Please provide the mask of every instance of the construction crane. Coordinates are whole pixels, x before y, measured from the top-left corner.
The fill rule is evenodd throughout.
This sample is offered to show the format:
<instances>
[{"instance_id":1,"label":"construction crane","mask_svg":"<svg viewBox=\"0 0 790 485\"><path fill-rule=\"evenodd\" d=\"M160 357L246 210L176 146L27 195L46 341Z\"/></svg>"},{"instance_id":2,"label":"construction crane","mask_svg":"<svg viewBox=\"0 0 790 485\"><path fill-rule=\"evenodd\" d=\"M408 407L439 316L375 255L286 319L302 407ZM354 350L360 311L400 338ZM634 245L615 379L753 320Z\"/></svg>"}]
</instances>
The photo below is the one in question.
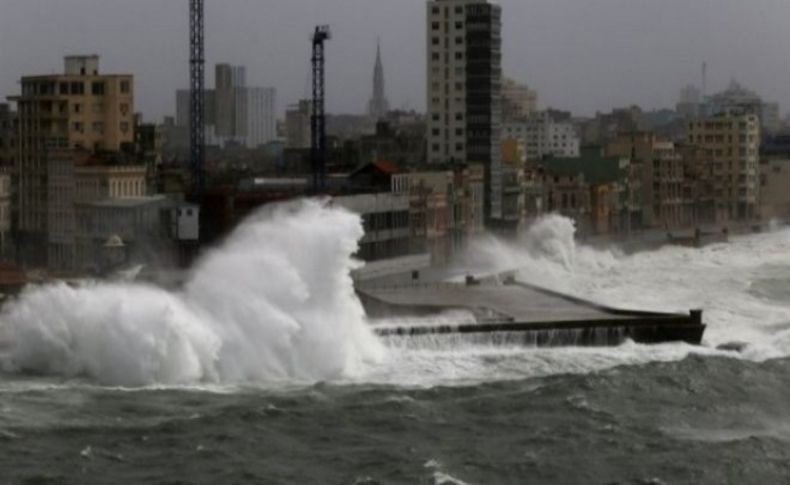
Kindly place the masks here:
<instances>
[{"instance_id":1,"label":"construction crane","mask_svg":"<svg viewBox=\"0 0 790 485\"><path fill-rule=\"evenodd\" d=\"M316 26L312 39L312 78L313 88L311 126L311 161L313 173L313 192L322 194L326 189L326 129L325 106L325 41L331 39L331 33L328 25Z\"/></svg>"},{"instance_id":2,"label":"construction crane","mask_svg":"<svg viewBox=\"0 0 790 485\"><path fill-rule=\"evenodd\" d=\"M190 24L190 165L192 173L193 190L199 201L205 189L205 54L204 17L204 0L189 0Z\"/></svg>"}]
</instances>

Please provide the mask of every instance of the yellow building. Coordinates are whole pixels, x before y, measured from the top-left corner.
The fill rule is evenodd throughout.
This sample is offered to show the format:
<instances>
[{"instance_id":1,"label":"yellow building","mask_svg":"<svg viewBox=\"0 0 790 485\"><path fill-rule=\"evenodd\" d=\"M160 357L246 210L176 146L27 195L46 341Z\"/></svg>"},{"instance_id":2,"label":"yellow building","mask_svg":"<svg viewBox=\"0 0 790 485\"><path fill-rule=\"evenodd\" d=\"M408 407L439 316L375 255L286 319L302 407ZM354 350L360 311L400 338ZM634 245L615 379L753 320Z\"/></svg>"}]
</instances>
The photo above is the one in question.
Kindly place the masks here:
<instances>
[{"instance_id":1,"label":"yellow building","mask_svg":"<svg viewBox=\"0 0 790 485\"><path fill-rule=\"evenodd\" d=\"M704 165L704 171L709 173L713 183L716 214L717 221L747 220L758 216L760 124L757 114L731 115L725 114L706 119L693 121L688 124L687 143L702 149L702 159L700 163Z\"/></svg>"},{"instance_id":2,"label":"yellow building","mask_svg":"<svg viewBox=\"0 0 790 485\"><path fill-rule=\"evenodd\" d=\"M17 104L18 120L17 167L18 181L17 194L20 241L29 252L28 262L38 263L46 253L47 212L48 208L47 172L50 154L58 151L58 157L63 158L63 150L83 149L95 152L120 150L123 146L134 142L134 96L133 75L105 75L99 73L99 56L66 56L63 74L31 76L21 78L22 94L8 98Z\"/></svg>"},{"instance_id":3,"label":"yellow building","mask_svg":"<svg viewBox=\"0 0 790 485\"><path fill-rule=\"evenodd\" d=\"M506 138L501 143L502 157L502 161L505 166L516 169L523 168L526 158L525 150L523 142L516 138Z\"/></svg>"},{"instance_id":4,"label":"yellow building","mask_svg":"<svg viewBox=\"0 0 790 485\"><path fill-rule=\"evenodd\" d=\"M112 200L143 199L146 194L146 166L141 164L134 165L112 164L102 157L83 150L64 149L51 151L48 162L48 189L47 264L50 269L65 270L80 270L78 250L80 208L90 204Z\"/></svg>"}]
</instances>

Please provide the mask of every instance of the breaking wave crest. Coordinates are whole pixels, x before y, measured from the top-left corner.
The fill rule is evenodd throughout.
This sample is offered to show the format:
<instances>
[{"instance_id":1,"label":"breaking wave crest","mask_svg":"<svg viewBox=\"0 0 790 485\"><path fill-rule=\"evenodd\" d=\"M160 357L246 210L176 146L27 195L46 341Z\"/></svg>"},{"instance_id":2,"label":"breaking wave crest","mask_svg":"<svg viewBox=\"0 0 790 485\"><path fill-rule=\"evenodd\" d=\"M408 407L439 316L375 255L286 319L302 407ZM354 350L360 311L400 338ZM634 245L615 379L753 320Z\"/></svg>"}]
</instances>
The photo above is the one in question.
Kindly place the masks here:
<instances>
[{"instance_id":1,"label":"breaking wave crest","mask_svg":"<svg viewBox=\"0 0 790 485\"><path fill-rule=\"evenodd\" d=\"M96 284L76 288L61 284L30 288L0 314L0 325L12 344L1 360L5 371L22 371L69 377L87 377L106 385L129 386L164 384L294 381L315 381L353 376L367 363L381 358L383 349L368 327L362 307L355 295L350 273L357 263L351 258L363 233L359 217L343 210L328 208L316 200L262 211L241 225L221 248L212 251L199 263L182 290L174 292L134 283Z\"/></svg>"},{"instance_id":2,"label":"breaking wave crest","mask_svg":"<svg viewBox=\"0 0 790 485\"><path fill-rule=\"evenodd\" d=\"M250 218L220 247L201 260L180 292L132 283L95 284L75 288L62 284L31 288L0 314L0 330L14 343L0 358L3 369L69 377L84 376L102 384L121 386L316 382L325 380L417 386L471 384L483 381L519 379L566 373L588 373L617 366L681 360L692 354L737 356L756 361L790 356L790 305L786 297L790 284L790 231L784 230L736 238L731 242L699 249L672 247L627 256L616 249L599 250L575 243L573 222L554 214L538 221L513 242L489 237L472 246L464 259L464 273L486 274L515 270L520 280L611 306L649 310L686 312L694 307L705 310L707 348L678 344L647 346L630 343L615 349L534 349L451 338L409 342L381 342L371 332L349 274L357 265L352 256L363 233L359 217L314 201L267 209ZM742 354L716 351L716 345L738 341L746 344ZM438 319L467 320L470 314L449 312ZM389 322L400 325L425 323L417 318Z\"/></svg>"}]
</instances>

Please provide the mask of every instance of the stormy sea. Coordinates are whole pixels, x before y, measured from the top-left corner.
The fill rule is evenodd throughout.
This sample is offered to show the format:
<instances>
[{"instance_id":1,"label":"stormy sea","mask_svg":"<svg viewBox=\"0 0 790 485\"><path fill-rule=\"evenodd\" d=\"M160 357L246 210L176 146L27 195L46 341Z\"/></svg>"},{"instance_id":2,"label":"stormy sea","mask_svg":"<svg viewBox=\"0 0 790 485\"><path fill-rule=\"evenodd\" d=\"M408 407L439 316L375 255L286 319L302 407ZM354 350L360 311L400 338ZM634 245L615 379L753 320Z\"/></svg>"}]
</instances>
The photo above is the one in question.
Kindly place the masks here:
<instances>
[{"instance_id":1,"label":"stormy sea","mask_svg":"<svg viewBox=\"0 0 790 485\"><path fill-rule=\"evenodd\" d=\"M258 213L198 263L181 289L168 290L129 281L59 284L28 289L0 312L0 484L656 484L789 483L790 475L790 230L780 228L700 249L673 247L627 255L615 249L594 249L576 244L571 221L553 215L538 222L514 242L482 239L470 248L463 264L470 273L515 270L521 280L612 306L665 311L705 310L707 329L704 346L625 344L617 348L516 348L459 339L378 340L354 292L350 272L360 264L352 258L363 230L357 216L316 203Z\"/></svg>"}]
</instances>

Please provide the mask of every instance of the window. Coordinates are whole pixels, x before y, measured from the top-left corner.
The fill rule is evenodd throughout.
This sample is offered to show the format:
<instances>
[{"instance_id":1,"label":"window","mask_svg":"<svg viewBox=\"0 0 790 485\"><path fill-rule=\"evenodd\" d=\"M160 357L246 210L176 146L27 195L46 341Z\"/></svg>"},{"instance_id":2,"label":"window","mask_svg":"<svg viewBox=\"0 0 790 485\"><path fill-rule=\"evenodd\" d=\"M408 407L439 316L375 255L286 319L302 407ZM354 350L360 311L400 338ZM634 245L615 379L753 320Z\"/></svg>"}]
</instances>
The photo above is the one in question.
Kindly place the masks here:
<instances>
[{"instance_id":1,"label":"window","mask_svg":"<svg viewBox=\"0 0 790 485\"><path fill-rule=\"evenodd\" d=\"M432 13L435 15L441 14L440 13L440 7L436 6L435 5L432 9Z\"/></svg>"},{"instance_id":2,"label":"window","mask_svg":"<svg viewBox=\"0 0 790 485\"><path fill-rule=\"evenodd\" d=\"M131 89L130 88L130 82L126 80L124 80L120 82L120 92L123 94L129 94Z\"/></svg>"},{"instance_id":3,"label":"window","mask_svg":"<svg viewBox=\"0 0 790 485\"><path fill-rule=\"evenodd\" d=\"M432 131L432 135L435 136L440 136L440 132L441 133L439 128L433 128Z\"/></svg>"},{"instance_id":4,"label":"window","mask_svg":"<svg viewBox=\"0 0 790 485\"><path fill-rule=\"evenodd\" d=\"M104 126L103 122L94 122L92 125L92 131L96 133L100 133L100 134L104 132Z\"/></svg>"},{"instance_id":5,"label":"window","mask_svg":"<svg viewBox=\"0 0 790 485\"><path fill-rule=\"evenodd\" d=\"M433 144L432 147L432 151L435 152L439 152L440 150L440 145L438 144Z\"/></svg>"},{"instance_id":6,"label":"window","mask_svg":"<svg viewBox=\"0 0 790 485\"><path fill-rule=\"evenodd\" d=\"M455 7L455 13L458 14L463 14L463 6L459 6Z\"/></svg>"},{"instance_id":7,"label":"window","mask_svg":"<svg viewBox=\"0 0 790 485\"><path fill-rule=\"evenodd\" d=\"M432 53L432 60L435 61L439 61L440 59L440 54L436 52Z\"/></svg>"},{"instance_id":8,"label":"window","mask_svg":"<svg viewBox=\"0 0 790 485\"><path fill-rule=\"evenodd\" d=\"M460 45L463 44L464 40L463 37L458 36L458 37L455 38L455 41L456 45Z\"/></svg>"},{"instance_id":9,"label":"window","mask_svg":"<svg viewBox=\"0 0 790 485\"><path fill-rule=\"evenodd\" d=\"M105 86L104 82L98 81L92 83L91 90L92 95L99 96L104 95L105 93Z\"/></svg>"},{"instance_id":10,"label":"window","mask_svg":"<svg viewBox=\"0 0 790 485\"><path fill-rule=\"evenodd\" d=\"M434 46L438 46L440 44L440 40L439 37L433 37L432 39L432 43Z\"/></svg>"},{"instance_id":11,"label":"window","mask_svg":"<svg viewBox=\"0 0 790 485\"><path fill-rule=\"evenodd\" d=\"M59 85L59 93L60 95L64 95L69 94L69 84L65 82L61 82Z\"/></svg>"},{"instance_id":12,"label":"window","mask_svg":"<svg viewBox=\"0 0 790 485\"><path fill-rule=\"evenodd\" d=\"M455 28L459 30L463 29L463 22L455 22Z\"/></svg>"},{"instance_id":13,"label":"window","mask_svg":"<svg viewBox=\"0 0 790 485\"><path fill-rule=\"evenodd\" d=\"M440 29L440 23L438 22L432 22L432 30L436 31Z\"/></svg>"},{"instance_id":14,"label":"window","mask_svg":"<svg viewBox=\"0 0 790 485\"><path fill-rule=\"evenodd\" d=\"M460 152L464 150L464 144L460 143L459 143L455 145L455 150Z\"/></svg>"},{"instance_id":15,"label":"window","mask_svg":"<svg viewBox=\"0 0 790 485\"><path fill-rule=\"evenodd\" d=\"M458 128L455 130L455 134L458 136L462 136L464 131L462 128Z\"/></svg>"},{"instance_id":16,"label":"window","mask_svg":"<svg viewBox=\"0 0 790 485\"><path fill-rule=\"evenodd\" d=\"M456 52L455 55L455 59L457 60L461 60L465 57L464 56L462 52Z\"/></svg>"},{"instance_id":17,"label":"window","mask_svg":"<svg viewBox=\"0 0 790 485\"><path fill-rule=\"evenodd\" d=\"M80 113L81 111L81 105L80 103L76 103L73 105L73 109L74 113Z\"/></svg>"},{"instance_id":18,"label":"window","mask_svg":"<svg viewBox=\"0 0 790 485\"><path fill-rule=\"evenodd\" d=\"M77 132L82 133L83 131L83 123L79 122L74 122L73 125L73 130Z\"/></svg>"},{"instance_id":19,"label":"window","mask_svg":"<svg viewBox=\"0 0 790 485\"><path fill-rule=\"evenodd\" d=\"M72 82L71 85L70 91L72 95L83 95L84 93L84 84L81 82Z\"/></svg>"}]
</instances>

